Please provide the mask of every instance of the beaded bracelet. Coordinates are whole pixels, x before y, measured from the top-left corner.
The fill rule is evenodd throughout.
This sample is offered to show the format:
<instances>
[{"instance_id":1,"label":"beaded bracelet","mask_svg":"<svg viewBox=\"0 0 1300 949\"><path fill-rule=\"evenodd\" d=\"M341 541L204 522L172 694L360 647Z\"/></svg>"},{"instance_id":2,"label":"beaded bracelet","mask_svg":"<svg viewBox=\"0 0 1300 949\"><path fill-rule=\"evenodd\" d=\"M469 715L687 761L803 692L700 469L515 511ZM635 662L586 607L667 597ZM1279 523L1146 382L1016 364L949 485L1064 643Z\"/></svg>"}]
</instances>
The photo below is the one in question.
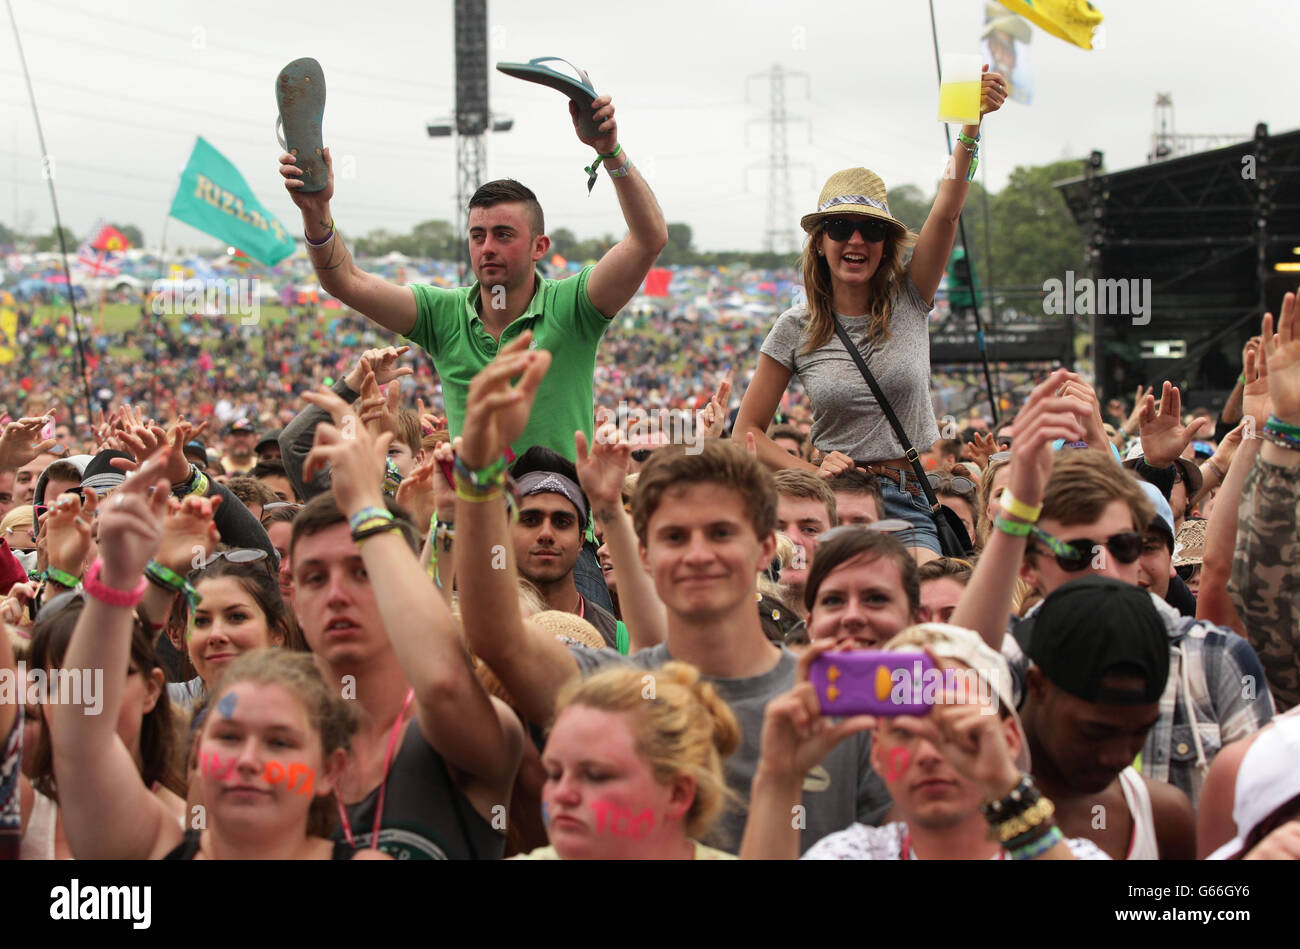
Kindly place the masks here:
<instances>
[{"instance_id":1,"label":"beaded bracelet","mask_svg":"<svg viewBox=\"0 0 1300 949\"><path fill-rule=\"evenodd\" d=\"M1265 428L1260 434L1261 437L1282 448L1293 451L1300 451L1300 438L1293 438L1280 434L1269 429Z\"/></svg>"},{"instance_id":2,"label":"beaded bracelet","mask_svg":"<svg viewBox=\"0 0 1300 949\"><path fill-rule=\"evenodd\" d=\"M992 827L992 831L1001 842L1005 844L1051 818L1054 813L1054 803L1049 799L1039 796L1036 802L1022 812Z\"/></svg>"},{"instance_id":3,"label":"beaded bracelet","mask_svg":"<svg viewBox=\"0 0 1300 949\"><path fill-rule=\"evenodd\" d=\"M1266 423L1266 429L1270 430L1277 434L1292 438L1300 439L1300 426L1292 425L1283 421L1274 414L1271 414Z\"/></svg>"},{"instance_id":4,"label":"beaded bracelet","mask_svg":"<svg viewBox=\"0 0 1300 949\"><path fill-rule=\"evenodd\" d=\"M1009 857L1014 860L1033 860L1045 854L1063 840L1064 836L1059 827L1053 824L1042 837L1023 846L1015 848L1007 848Z\"/></svg>"},{"instance_id":5,"label":"beaded bracelet","mask_svg":"<svg viewBox=\"0 0 1300 949\"><path fill-rule=\"evenodd\" d=\"M362 508L349 517L349 523L350 529L355 531L360 529L372 520L381 520L389 523L394 519L393 514L385 508L369 506Z\"/></svg>"},{"instance_id":6,"label":"beaded bracelet","mask_svg":"<svg viewBox=\"0 0 1300 949\"><path fill-rule=\"evenodd\" d=\"M997 825L1005 821L1010 817L1025 811L1039 799L1040 795L1028 774L1022 773L1020 780L1001 800L981 805L981 812L990 824Z\"/></svg>"}]
</instances>

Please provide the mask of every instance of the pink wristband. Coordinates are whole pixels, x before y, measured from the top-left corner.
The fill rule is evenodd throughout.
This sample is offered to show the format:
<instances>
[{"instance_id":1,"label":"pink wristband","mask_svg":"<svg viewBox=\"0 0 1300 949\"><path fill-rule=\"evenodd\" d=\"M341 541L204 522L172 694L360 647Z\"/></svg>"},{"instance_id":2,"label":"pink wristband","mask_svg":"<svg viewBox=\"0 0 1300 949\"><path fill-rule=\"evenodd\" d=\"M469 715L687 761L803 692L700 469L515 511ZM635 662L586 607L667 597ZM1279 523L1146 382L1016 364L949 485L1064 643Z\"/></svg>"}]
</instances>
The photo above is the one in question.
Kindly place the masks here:
<instances>
[{"instance_id":1,"label":"pink wristband","mask_svg":"<svg viewBox=\"0 0 1300 949\"><path fill-rule=\"evenodd\" d=\"M108 587L99 581L99 577L103 563L101 558L97 558L87 572L82 582L83 588L88 595L110 606L135 608L141 600L148 586L146 578L142 575L138 584L133 590L123 591Z\"/></svg>"}]
</instances>

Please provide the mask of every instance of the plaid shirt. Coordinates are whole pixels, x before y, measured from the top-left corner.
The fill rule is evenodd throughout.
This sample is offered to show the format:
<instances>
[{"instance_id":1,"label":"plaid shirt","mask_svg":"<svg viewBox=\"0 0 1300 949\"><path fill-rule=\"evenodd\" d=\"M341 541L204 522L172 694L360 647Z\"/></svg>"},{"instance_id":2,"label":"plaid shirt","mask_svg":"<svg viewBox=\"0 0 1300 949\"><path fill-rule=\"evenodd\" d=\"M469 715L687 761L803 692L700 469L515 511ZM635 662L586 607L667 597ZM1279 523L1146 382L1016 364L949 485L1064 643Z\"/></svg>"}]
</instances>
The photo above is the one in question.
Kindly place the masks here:
<instances>
[{"instance_id":1,"label":"plaid shirt","mask_svg":"<svg viewBox=\"0 0 1300 949\"><path fill-rule=\"evenodd\" d=\"M1160 703L1160 717L1147 736L1141 755L1141 772L1145 777L1168 782L1185 792L1196 808L1209 765L1222 746L1259 730L1274 717L1274 705L1259 658L1252 647L1231 629L1182 616L1177 610L1153 594L1152 599L1166 625L1170 639L1170 672ZM1003 642L1003 653L1011 667L1018 706L1024 703L1024 674L1030 661L1009 631Z\"/></svg>"}]
</instances>

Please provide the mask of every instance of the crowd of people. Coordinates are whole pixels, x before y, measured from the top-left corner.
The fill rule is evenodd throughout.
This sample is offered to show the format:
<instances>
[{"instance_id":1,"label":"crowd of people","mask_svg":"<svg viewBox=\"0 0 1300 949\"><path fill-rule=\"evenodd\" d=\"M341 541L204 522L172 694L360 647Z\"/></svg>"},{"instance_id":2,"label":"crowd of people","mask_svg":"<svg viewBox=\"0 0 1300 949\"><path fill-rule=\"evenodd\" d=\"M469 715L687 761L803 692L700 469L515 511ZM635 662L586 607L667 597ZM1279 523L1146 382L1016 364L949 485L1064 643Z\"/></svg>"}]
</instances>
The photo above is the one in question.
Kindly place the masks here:
<instances>
[{"instance_id":1,"label":"crowd of people","mask_svg":"<svg viewBox=\"0 0 1300 949\"><path fill-rule=\"evenodd\" d=\"M350 310L333 324L289 321L252 331L146 317L123 343L143 354L128 366L97 345L88 380L104 408L82 426L49 407L76 400L76 368L6 377L0 397L15 410L0 439L0 859L247 859L1294 859L1300 856L1300 668L1294 577L1300 572L1300 307L1291 293L1243 352L1242 379L1215 427L1170 385L1104 406L1087 380L1062 368L1027 380L1011 418L940 425L925 333L979 146L979 125L966 126L920 236L891 217L884 182L864 168L836 173L804 219L803 301L786 310L765 333L665 326L653 335L613 335L668 236L658 203L619 141L611 99L600 96L582 141L602 156L629 231L599 262L560 280L536 272L549 247L541 205L519 181L490 181L469 202L472 287L396 286L360 268L333 223L333 185L307 193L293 154L279 160L323 288ZM640 408L691 411L681 437L625 430L613 405L632 391ZM1005 101L1005 79L984 74L984 113ZM29 325L32 353L67 342Z\"/></svg>"}]
</instances>

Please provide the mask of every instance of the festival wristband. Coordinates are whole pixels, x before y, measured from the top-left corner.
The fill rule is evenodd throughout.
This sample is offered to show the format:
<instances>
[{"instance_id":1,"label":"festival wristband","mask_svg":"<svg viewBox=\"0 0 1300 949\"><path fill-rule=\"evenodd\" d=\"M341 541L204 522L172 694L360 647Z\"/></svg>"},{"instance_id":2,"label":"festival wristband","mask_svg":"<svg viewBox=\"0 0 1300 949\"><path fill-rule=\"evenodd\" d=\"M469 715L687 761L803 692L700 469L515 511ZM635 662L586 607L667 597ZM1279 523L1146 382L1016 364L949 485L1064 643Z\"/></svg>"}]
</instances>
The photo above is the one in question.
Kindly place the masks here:
<instances>
[{"instance_id":1,"label":"festival wristband","mask_svg":"<svg viewBox=\"0 0 1300 949\"><path fill-rule=\"evenodd\" d=\"M87 572L83 582L83 588L89 596L110 606L133 608L141 601L149 583L142 574L139 582L132 590L126 591L111 588L100 582L99 577L103 564L102 559L97 558Z\"/></svg>"},{"instance_id":2,"label":"festival wristband","mask_svg":"<svg viewBox=\"0 0 1300 949\"><path fill-rule=\"evenodd\" d=\"M385 470L385 474L383 482L383 489L385 493L391 496L395 495L403 479L401 474L392 458L390 457L386 459Z\"/></svg>"},{"instance_id":3,"label":"festival wristband","mask_svg":"<svg viewBox=\"0 0 1300 949\"><path fill-rule=\"evenodd\" d=\"M1042 504L1031 506L1016 499L1011 493L1009 488L1005 488L999 499L999 506L1007 513L1031 524L1036 523L1042 512Z\"/></svg>"},{"instance_id":4,"label":"festival wristband","mask_svg":"<svg viewBox=\"0 0 1300 949\"><path fill-rule=\"evenodd\" d=\"M1032 523L1012 521L1002 517L997 517L994 521L994 527L998 530L1006 534L1017 537L1027 537L1032 533L1034 526Z\"/></svg>"},{"instance_id":5,"label":"festival wristband","mask_svg":"<svg viewBox=\"0 0 1300 949\"><path fill-rule=\"evenodd\" d=\"M77 577L49 565L45 571L44 578L68 589L75 589L80 581Z\"/></svg>"},{"instance_id":6,"label":"festival wristband","mask_svg":"<svg viewBox=\"0 0 1300 949\"><path fill-rule=\"evenodd\" d=\"M395 521L377 523L372 526L352 531L352 537L353 541L359 544L363 541L384 533L393 532L400 532L402 529L402 523Z\"/></svg>"},{"instance_id":7,"label":"festival wristband","mask_svg":"<svg viewBox=\"0 0 1300 949\"><path fill-rule=\"evenodd\" d=\"M507 461L504 457L478 470L470 470L458 455L453 462L453 473L458 484L463 483L467 491L487 492L500 489L504 485Z\"/></svg>"},{"instance_id":8,"label":"festival wristband","mask_svg":"<svg viewBox=\"0 0 1300 949\"><path fill-rule=\"evenodd\" d=\"M179 593L185 597L191 611L197 607L201 599L194 586L185 578L158 562L151 560L145 567L145 578L174 593Z\"/></svg>"},{"instance_id":9,"label":"festival wristband","mask_svg":"<svg viewBox=\"0 0 1300 949\"><path fill-rule=\"evenodd\" d=\"M385 508L368 506L362 508L349 517L349 526L352 531L357 531L368 525L370 521L392 522L394 518L392 513Z\"/></svg>"},{"instance_id":10,"label":"festival wristband","mask_svg":"<svg viewBox=\"0 0 1300 949\"><path fill-rule=\"evenodd\" d=\"M473 502L484 502L500 499L505 492L499 487L487 491L473 490L458 473L455 479L455 488L456 496L463 500Z\"/></svg>"},{"instance_id":11,"label":"festival wristband","mask_svg":"<svg viewBox=\"0 0 1300 949\"><path fill-rule=\"evenodd\" d=\"M172 485L173 494L181 498L191 495L206 496L210 487L209 478L191 462L189 478L185 481Z\"/></svg>"},{"instance_id":12,"label":"festival wristband","mask_svg":"<svg viewBox=\"0 0 1300 949\"><path fill-rule=\"evenodd\" d=\"M331 217L328 227L328 236L320 241L312 241L304 230L304 239L308 245L315 247L322 247L329 243L335 237L335 228L334 221Z\"/></svg>"},{"instance_id":13,"label":"festival wristband","mask_svg":"<svg viewBox=\"0 0 1300 949\"><path fill-rule=\"evenodd\" d=\"M610 177L615 179L627 177L630 173L633 166L630 161L625 163L622 167L616 169L612 169L607 166L606 169Z\"/></svg>"}]
</instances>

